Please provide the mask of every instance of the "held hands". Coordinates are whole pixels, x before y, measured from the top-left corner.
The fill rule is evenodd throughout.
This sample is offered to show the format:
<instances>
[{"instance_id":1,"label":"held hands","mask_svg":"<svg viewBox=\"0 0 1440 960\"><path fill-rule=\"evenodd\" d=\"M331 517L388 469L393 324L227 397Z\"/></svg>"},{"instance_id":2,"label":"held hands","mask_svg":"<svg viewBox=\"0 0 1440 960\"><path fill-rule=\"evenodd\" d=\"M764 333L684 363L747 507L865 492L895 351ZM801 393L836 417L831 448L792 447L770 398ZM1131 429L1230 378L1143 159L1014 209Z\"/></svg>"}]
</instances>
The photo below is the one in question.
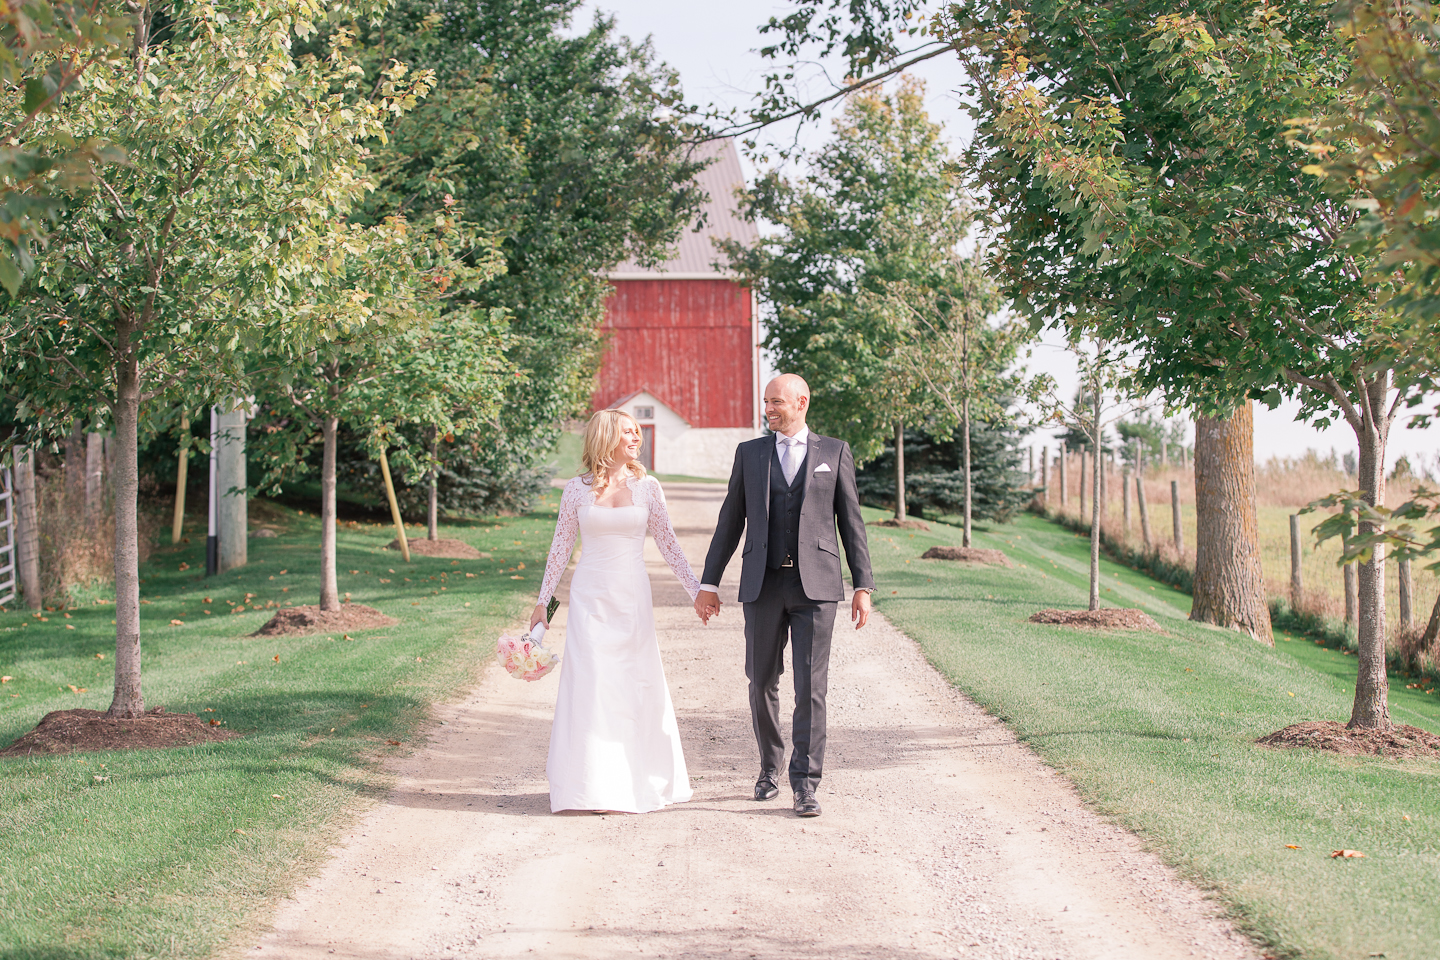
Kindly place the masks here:
<instances>
[{"instance_id":1,"label":"held hands","mask_svg":"<svg viewBox=\"0 0 1440 960\"><path fill-rule=\"evenodd\" d=\"M694 608L702 623L708 624L709 617L720 615L721 603L716 592L702 590L698 592L694 602Z\"/></svg>"},{"instance_id":2,"label":"held hands","mask_svg":"<svg viewBox=\"0 0 1440 960\"><path fill-rule=\"evenodd\" d=\"M868 590L857 590L853 592L851 604L851 619L855 624L855 629L860 629L867 624L872 608L870 593Z\"/></svg>"}]
</instances>

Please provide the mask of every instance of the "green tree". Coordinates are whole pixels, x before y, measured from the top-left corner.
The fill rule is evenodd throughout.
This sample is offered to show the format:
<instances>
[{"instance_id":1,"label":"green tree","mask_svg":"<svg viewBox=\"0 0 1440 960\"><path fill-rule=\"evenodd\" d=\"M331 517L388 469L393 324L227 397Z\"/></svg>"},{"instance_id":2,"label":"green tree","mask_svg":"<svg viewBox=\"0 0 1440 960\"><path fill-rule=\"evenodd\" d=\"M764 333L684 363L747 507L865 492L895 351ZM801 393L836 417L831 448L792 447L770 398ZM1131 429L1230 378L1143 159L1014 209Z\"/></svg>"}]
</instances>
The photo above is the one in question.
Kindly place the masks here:
<instances>
[{"instance_id":1,"label":"green tree","mask_svg":"<svg viewBox=\"0 0 1440 960\"><path fill-rule=\"evenodd\" d=\"M1324 424L1341 418L1357 433L1363 482L1376 504L1384 500L1383 456L1393 417L1430 388L1429 372L1404 367L1396 317L1376 302L1365 262L1336 243L1354 223L1355 212L1298 172L1303 156L1286 141L1290 118L1324 112L1342 99L1347 55L1322 9L1299 1L1257 6L1212 1L1180 12L1162 3L1080 7L1062 3L974 3L948 13L942 28L962 47L976 83L979 129L973 160L1005 239L1000 273L1020 308L1039 320L1071 316L1097 335L1139 352L1131 387L1197 411L1197 488L1239 498L1219 510L1251 512L1242 492L1253 484L1253 462L1223 428L1249 399L1298 398L1305 418ZM1197 576L1194 618L1241 626L1263 640L1269 635L1256 545L1242 535L1258 528L1249 520L1235 529L1202 524L1201 533L1242 539L1205 545L1207 556L1239 558L1213 579ZM1388 727L1384 665L1383 558L1378 553L1362 572L1361 654L1353 726ZM1223 596L1244 597L1242 606L1222 602Z\"/></svg>"},{"instance_id":2,"label":"green tree","mask_svg":"<svg viewBox=\"0 0 1440 960\"><path fill-rule=\"evenodd\" d=\"M693 178L703 165L690 157L690 141L703 134L690 123L676 72L656 63L651 49L617 36L612 18L597 16L588 29L570 30L582 0L400 0L377 23L361 29L356 49L370 83L394 59L434 73L435 88L414 112L399 119L387 143L376 147L370 162L377 189L365 202L365 215L374 220L396 214L415 216L446 210L499 247L505 271L462 298L478 308L503 310L509 322L505 359L516 370L483 444L442 444L443 467L474 497L493 508L530 486L534 464L558 436L561 422L586 412L600 360L604 303L613 291L606 274L623 260L661 260L704 199Z\"/></svg>"},{"instance_id":3,"label":"green tree","mask_svg":"<svg viewBox=\"0 0 1440 960\"><path fill-rule=\"evenodd\" d=\"M944 438L923 421L908 426L904 434L907 509L918 517L963 514L968 487L973 518L980 522L1006 523L1033 497L1023 465L1021 428L1012 402L1002 400L1007 416L994 422L978 419L971 424L971 470L966 473L961 439L952 432ZM857 484L863 504L885 507L893 503L895 466L893 439L878 456L857 470Z\"/></svg>"},{"instance_id":4,"label":"green tree","mask_svg":"<svg viewBox=\"0 0 1440 960\"><path fill-rule=\"evenodd\" d=\"M98 1L59 3L48 0L20 0L0 6L0 76L5 102L0 138L0 275L0 283L13 296L23 277L34 268L33 247L44 240L49 227L64 208L65 195L94 184L93 169L125 157L103 134L81 138L54 134L52 125L36 124L43 117L60 115L65 99L82 84L87 71L109 67L125 59L122 47L136 20L117 3ZM37 139L41 125L48 130Z\"/></svg>"},{"instance_id":5,"label":"green tree","mask_svg":"<svg viewBox=\"0 0 1440 960\"><path fill-rule=\"evenodd\" d=\"M924 390L933 410L929 426L946 437L958 428L964 484L962 500L962 544L972 546L971 426L976 419L993 424L1007 419L1010 409L1006 399L1020 388L1020 377L1011 371L1020 344L1028 335L1027 327L1011 319L994 320L1001 305L996 287L984 271L983 256L964 258L954 251L927 280L928 286L906 279L885 283L879 296L863 295L875 308L889 317L898 335L893 362L909 380Z\"/></svg>"},{"instance_id":6,"label":"green tree","mask_svg":"<svg viewBox=\"0 0 1440 960\"><path fill-rule=\"evenodd\" d=\"M1392 284L1396 269L1404 273L1392 303L1414 317L1416 325L1410 332L1412 344L1433 355L1436 317L1440 315L1440 146L1440 26L1434 3L1423 0L1346 0L1333 11L1339 39L1345 43L1349 67L1345 95L1312 115L1297 118L1296 140L1306 133L1312 142L1302 144L1316 158L1304 171L1324 179L1333 195L1356 206L1362 213L1345 240L1372 264L1372 278L1384 289Z\"/></svg>"},{"instance_id":7,"label":"green tree","mask_svg":"<svg viewBox=\"0 0 1440 960\"><path fill-rule=\"evenodd\" d=\"M848 441L859 463L875 457L901 421L929 412L927 394L900 356L899 314L884 307L888 285L905 282L925 291L939 285L965 232L966 216L962 197L949 167L952 159L940 128L924 114L922 84L907 77L892 94L871 90L850 97L834 126L834 141L807 158L808 174L795 182L772 170L741 198L745 215L780 227L751 249L732 241L721 245L734 268L775 312L766 325L766 346L780 369L805 376L813 390L809 422L819 431ZM903 500L897 497L897 515L903 515Z\"/></svg>"},{"instance_id":8,"label":"green tree","mask_svg":"<svg viewBox=\"0 0 1440 960\"><path fill-rule=\"evenodd\" d=\"M419 425L443 436L464 433L493 418L508 378L503 353L504 319L484 311L461 310L430 317L436 305L417 297L410 302L392 300L383 305L388 322L372 324L350 336L331 340L297 356L257 353L256 364L264 369L259 393L270 429L260 431L255 449L258 461L269 465L263 485L277 484L297 469L317 442L321 449L320 610L340 610L336 557L336 499L338 438L342 423L365 435L371 459L398 446L397 466L413 476L434 468L433 448L424 443L412 445L399 425ZM497 257L474 269L476 282L483 282L502 267ZM448 262L441 247L440 265Z\"/></svg>"},{"instance_id":9,"label":"green tree","mask_svg":"<svg viewBox=\"0 0 1440 960\"><path fill-rule=\"evenodd\" d=\"M383 136L385 117L406 110L424 86L403 81L403 67L393 65L369 100L355 101L334 92L354 81L350 62L339 44L324 57L295 59L289 47L327 12L312 0L258 1L225 7L159 8L141 4L126 58L92 65L62 114L42 114L33 120L32 147L41 153L103 136L125 152L129 163L92 171L96 186L75 199L56 223L33 275L0 313L0 359L5 389L20 398L18 415L31 435L63 435L77 416L105 407L116 437L115 501L116 673L111 715L130 718L142 713L136 505L138 436L153 400L162 412L171 408L181 386L188 395L244 394L243 356L266 340L284 339L295 352L376 322L373 304L397 294L398 262L410 257L403 223L391 220L369 229L344 220L365 187L364 142Z\"/></svg>"}]
</instances>

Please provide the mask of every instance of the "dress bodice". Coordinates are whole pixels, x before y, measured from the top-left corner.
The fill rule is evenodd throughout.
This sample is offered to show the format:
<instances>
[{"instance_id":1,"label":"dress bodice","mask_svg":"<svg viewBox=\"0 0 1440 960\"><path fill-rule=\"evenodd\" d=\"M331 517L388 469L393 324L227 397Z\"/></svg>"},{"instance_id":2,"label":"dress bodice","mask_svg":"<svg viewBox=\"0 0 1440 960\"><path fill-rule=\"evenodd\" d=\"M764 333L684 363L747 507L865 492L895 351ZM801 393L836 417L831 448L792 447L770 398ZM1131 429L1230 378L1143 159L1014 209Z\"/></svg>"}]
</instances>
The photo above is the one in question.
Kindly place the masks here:
<instances>
[{"instance_id":1,"label":"dress bodice","mask_svg":"<svg viewBox=\"0 0 1440 960\"><path fill-rule=\"evenodd\" d=\"M553 595L573 551L577 535L584 539L581 563L588 567L594 564L615 564L643 561L643 544L647 532L653 537L667 563L693 599L699 588L699 582L679 545L670 520L660 484L651 476L641 478L631 477L626 482L632 498L632 505L613 507L596 506L593 488L583 477L572 478L565 486L539 600L543 605Z\"/></svg>"}]
</instances>

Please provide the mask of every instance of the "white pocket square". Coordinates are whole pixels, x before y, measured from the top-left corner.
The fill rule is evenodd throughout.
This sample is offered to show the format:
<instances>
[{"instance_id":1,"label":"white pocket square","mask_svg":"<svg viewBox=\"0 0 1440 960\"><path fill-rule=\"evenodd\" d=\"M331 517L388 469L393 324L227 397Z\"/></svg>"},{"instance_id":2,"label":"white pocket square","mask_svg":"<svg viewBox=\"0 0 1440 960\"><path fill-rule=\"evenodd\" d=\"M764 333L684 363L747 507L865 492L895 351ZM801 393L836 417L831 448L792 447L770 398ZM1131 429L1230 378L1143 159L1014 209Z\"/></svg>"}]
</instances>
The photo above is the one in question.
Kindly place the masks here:
<instances>
[{"instance_id":1,"label":"white pocket square","mask_svg":"<svg viewBox=\"0 0 1440 960\"><path fill-rule=\"evenodd\" d=\"M814 473L831 472L831 467L825 463L821 463L816 469L815 467Z\"/></svg>"}]
</instances>

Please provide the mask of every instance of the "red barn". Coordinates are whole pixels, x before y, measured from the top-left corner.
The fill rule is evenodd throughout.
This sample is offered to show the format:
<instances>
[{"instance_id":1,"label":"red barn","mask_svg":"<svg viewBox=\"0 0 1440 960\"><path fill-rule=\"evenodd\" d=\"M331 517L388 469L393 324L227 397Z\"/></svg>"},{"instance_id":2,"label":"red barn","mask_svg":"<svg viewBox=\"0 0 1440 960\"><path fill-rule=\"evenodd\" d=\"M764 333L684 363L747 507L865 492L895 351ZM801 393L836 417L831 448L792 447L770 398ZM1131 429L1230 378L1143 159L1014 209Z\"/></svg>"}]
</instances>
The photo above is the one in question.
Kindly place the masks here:
<instances>
[{"instance_id":1,"label":"red barn","mask_svg":"<svg viewBox=\"0 0 1440 960\"><path fill-rule=\"evenodd\" d=\"M606 304L605 328L608 340L591 408L623 408L639 419L646 438L642 458L648 468L660 473L723 478L729 475L736 444L760 434L758 321L753 293L714 262L722 258L711 240L728 237L750 245L759 237L753 224L738 216L734 192L745 185L734 142L725 139L701 147L716 158L697 178L708 197L704 229L682 233L673 258L651 269L623 263L609 276L615 291Z\"/></svg>"}]
</instances>

